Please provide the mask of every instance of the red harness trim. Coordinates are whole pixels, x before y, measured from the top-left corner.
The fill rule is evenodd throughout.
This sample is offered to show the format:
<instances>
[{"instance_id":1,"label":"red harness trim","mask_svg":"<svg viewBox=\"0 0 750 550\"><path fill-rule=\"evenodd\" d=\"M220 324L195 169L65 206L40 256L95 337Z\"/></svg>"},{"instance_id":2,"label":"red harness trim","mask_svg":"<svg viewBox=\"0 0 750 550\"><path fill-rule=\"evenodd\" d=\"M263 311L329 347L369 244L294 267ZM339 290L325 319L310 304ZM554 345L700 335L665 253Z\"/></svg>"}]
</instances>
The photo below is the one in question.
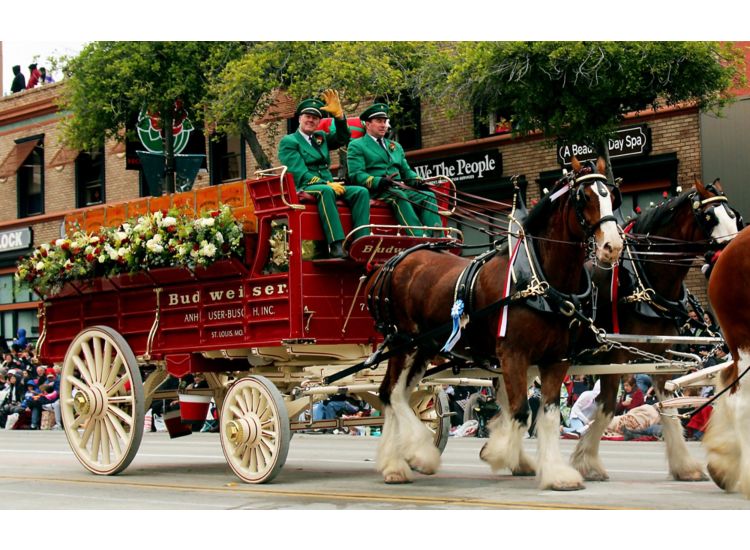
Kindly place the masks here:
<instances>
[{"instance_id":1,"label":"red harness trim","mask_svg":"<svg viewBox=\"0 0 750 550\"><path fill-rule=\"evenodd\" d=\"M619 264L612 269L612 278L610 291L611 295L612 320L613 332L615 334L620 334L618 310L618 298L619 276ZM623 232L626 234L630 232L635 224L635 220L633 220L624 228Z\"/></svg>"}]
</instances>

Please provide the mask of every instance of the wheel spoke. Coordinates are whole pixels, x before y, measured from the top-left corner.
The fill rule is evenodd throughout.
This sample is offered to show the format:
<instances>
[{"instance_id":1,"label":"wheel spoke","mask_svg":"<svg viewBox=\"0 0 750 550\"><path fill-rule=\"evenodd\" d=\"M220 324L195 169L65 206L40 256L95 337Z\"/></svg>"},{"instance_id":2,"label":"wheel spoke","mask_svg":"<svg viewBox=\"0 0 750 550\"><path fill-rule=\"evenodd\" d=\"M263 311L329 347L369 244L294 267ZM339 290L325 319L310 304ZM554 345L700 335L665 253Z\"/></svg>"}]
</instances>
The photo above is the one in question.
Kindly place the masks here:
<instances>
[{"instance_id":1,"label":"wheel spoke","mask_svg":"<svg viewBox=\"0 0 750 550\"><path fill-rule=\"evenodd\" d=\"M101 440L101 426L98 420L92 419L92 424L94 425L94 429L92 441L91 458L94 462L99 462L99 455Z\"/></svg>"},{"instance_id":2,"label":"wheel spoke","mask_svg":"<svg viewBox=\"0 0 750 550\"><path fill-rule=\"evenodd\" d=\"M90 374L90 377L93 383L94 382L98 381L97 375L95 370L96 364L88 341L81 341L81 350L85 358L85 364Z\"/></svg>"},{"instance_id":3,"label":"wheel spoke","mask_svg":"<svg viewBox=\"0 0 750 550\"><path fill-rule=\"evenodd\" d=\"M106 417L112 426L119 437L119 438L126 442L128 438L128 432L126 432L121 423L119 419L113 414L111 410L107 410Z\"/></svg>"},{"instance_id":4,"label":"wheel spoke","mask_svg":"<svg viewBox=\"0 0 750 550\"><path fill-rule=\"evenodd\" d=\"M103 419L104 424L115 456L115 460L119 460L122 455L122 450L120 444L120 439L124 434L124 432L118 432L117 429L118 425L122 431L122 427L112 421L111 415L108 413Z\"/></svg>"},{"instance_id":5,"label":"wheel spoke","mask_svg":"<svg viewBox=\"0 0 750 550\"><path fill-rule=\"evenodd\" d=\"M93 347L94 359L94 369L96 380L100 382L103 380L103 366L102 355L101 338L94 337L91 341Z\"/></svg>"},{"instance_id":6,"label":"wheel spoke","mask_svg":"<svg viewBox=\"0 0 750 550\"><path fill-rule=\"evenodd\" d=\"M82 415L79 415L79 416L75 418L71 426L71 430L74 431L78 429L81 425L85 419Z\"/></svg>"},{"instance_id":7,"label":"wheel spoke","mask_svg":"<svg viewBox=\"0 0 750 550\"><path fill-rule=\"evenodd\" d=\"M249 464L252 452L252 447L248 446L247 444L244 448L244 452L242 453L236 453L239 454L237 455L242 454L241 461L242 467L247 468Z\"/></svg>"},{"instance_id":8,"label":"wheel spoke","mask_svg":"<svg viewBox=\"0 0 750 550\"><path fill-rule=\"evenodd\" d=\"M124 395L121 396L108 397L108 403L121 404L126 404L131 405L133 401L133 397L129 395Z\"/></svg>"},{"instance_id":9,"label":"wheel spoke","mask_svg":"<svg viewBox=\"0 0 750 550\"><path fill-rule=\"evenodd\" d=\"M79 371L82 377L89 386L93 385L93 382L91 374L88 368L84 363L79 356L73 355L72 359Z\"/></svg>"},{"instance_id":10,"label":"wheel spoke","mask_svg":"<svg viewBox=\"0 0 750 550\"><path fill-rule=\"evenodd\" d=\"M112 354L112 346L111 342L107 339L105 339L102 357L102 376L101 380L105 381L105 386L106 388L106 383L111 373L113 365L111 356Z\"/></svg>"},{"instance_id":11,"label":"wheel spoke","mask_svg":"<svg viewBox=\"0 0 750 550\"><path fill-rule=\"evenodd\" d=\"M92 417L87 417L88 422L87 422L83 433L81 437L80 443L79 445L81 449L85 449L87 447L89 438L90 438L94 430L94 423ZM84 418L82 414L80 418Z\"/></svg>"},{"instance_id":12,"label":"wheel spoke","mask_svg":"<svg viewBox=\"0 0 750 550\"><path fill-rule=\"evenodd\" d=\"M125 383L127 382L129 377L128 378L127 373L117 380L117 382L106 390L108 396L116 395L123 388Z\"/></svg>"},{"instance_id":13,"label":"wheel spoke","mask_svg":"<svg viewBox=\"0 0 750 550\"><path fill-rule=\"evenodd\" d=\"M249 468L254 472L259 472L258 458L258 454L257 447L252 447L250 450L250 461Z\"/></svg>"},{"instance_id":14,"label":"wheel spoke","mask_svg":"<svg viewBox=\"0 0 750 550\"><path fill-rule=\"evenodd\" d=\"M118 354L113 361L107 378L104 384L105 388L108 388L112 386L123 365L122 357Z\"/></svg>"},{"instance_id":15,"label":"wheel spoke","mask_svg":"<svg viewBox=\"0 0 750 550\"><path fill-rule=\"evenodd\" d=\"M239 418L243 417L245 413L237 406L237 405L233 404L229 406L229 409L233 414L235 418Z\"/></svg>"},{"instance_id":16,"label":"wheel spoke","mask_svg":"<svg viewBox=\"0 0 750 550\"><path fill-rule=\"evenodd\" d=\"M85 391L89 387L91 386L88 386L82 381L72 375L68 375L67 380L73 385L80 390Z\"/></svg>"},{"instance_id":17,"label":"wheel spoke","mask_svg":"<svg viewBox=\"0 0 750 550\"><path fill-rule=\"evenodd\" d=\"M101 440L102 462L107 465L110 464L110 446L109 433L106 424L103 419L96 419L99 425L99 431L101 436Z\"/></svg>"},{"instance_id":18,"label":"wheel spoke","mask_svg":"<svg viewBox=\"0 0 750 550\"><path fill-rule=\"evenodd\" d=\"M250 395L250 391L246 388L242 388L241 394L237 396L237 402L243 412L243 414L248 412L252 410L251 403L252 403L252 399Z\"/></svg>"},{"instance_id":19,"label":"wheel spoke","mask_svg":"<svg viewBox=\"0 0 750 550\"><path fill-rule=\"evenodd\" d=\"M133 424L133 418L118 407L110 404L108 406L108 412L112 413L116 416L125 424L132 428Z\"/></svg>"}]
</instances>

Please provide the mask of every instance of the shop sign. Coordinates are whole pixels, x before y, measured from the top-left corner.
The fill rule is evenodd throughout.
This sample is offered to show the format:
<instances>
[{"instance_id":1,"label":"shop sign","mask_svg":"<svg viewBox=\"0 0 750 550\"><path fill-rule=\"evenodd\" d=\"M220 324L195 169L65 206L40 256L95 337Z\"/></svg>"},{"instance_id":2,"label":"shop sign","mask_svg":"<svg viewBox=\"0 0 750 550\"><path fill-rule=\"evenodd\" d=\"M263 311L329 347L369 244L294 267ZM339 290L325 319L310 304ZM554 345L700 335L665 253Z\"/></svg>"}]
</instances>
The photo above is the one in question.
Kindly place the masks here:
<instances>
[{"instance_id":1,"label":"shop sign","mask_svg":"<svg viewBox=\"0 0 750 550\"><path fill-rule=\"evenodd\" d=\"M420 161L410 164L421 178L425 179L437 176L447 176L455 183L467 184L498 180L502 175L502 158L500 152L496 149L482 151L447 157Z\"/></svg>"},{"instance_id":2,"label":"shop sign","mask_svg":"<svg viewBox=\"0 0 750 550\"><path fill-rule=\"evenodd\" d=\"M32 239L31 227L15 229L10 230L0 231L0 253L17 250L25 249L31 247Z\"/></svg>"},{"instance_id":3,"label":"shop sign","mask_svg":"<svg viewBox=\"0 0 750 550\"><path fill-rule=\"evenodd\" d=\"M652 142L650 128L644 124L637 126L625 128L617 130L616 135L608 140L609 155L611 159L625 157L646 155L651 149ZM596 149L590 145L571 143L563 143L558 146L558 162L563 166L569 166L573 155L580 161L589 160L595 160L597 156Z\"/></svg>"}]
</instances>

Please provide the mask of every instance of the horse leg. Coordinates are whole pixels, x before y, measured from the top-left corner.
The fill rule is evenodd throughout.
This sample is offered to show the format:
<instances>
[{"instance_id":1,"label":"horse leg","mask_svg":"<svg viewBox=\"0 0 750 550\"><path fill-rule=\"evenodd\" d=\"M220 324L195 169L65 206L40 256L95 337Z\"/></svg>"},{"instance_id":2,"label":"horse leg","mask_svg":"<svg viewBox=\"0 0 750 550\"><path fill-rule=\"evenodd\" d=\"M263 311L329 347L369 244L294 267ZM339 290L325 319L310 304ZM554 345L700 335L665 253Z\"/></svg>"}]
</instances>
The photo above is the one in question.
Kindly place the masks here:
<instances>
[{"instance_id":1,"label":"horse leg","mask_svg":"<svg viewBox=\"0 0 750 550\"><path fill-rule=\"evenodd\" d=\"M488 425L491 432L494 431L510 430L509 401L507 391L505 387L502 375L500 375L495 384L497 402L500 407L500 411L498 415L493 418ZM517 464L515 468L511 468L512 475L517 476L536 476L536 467L534 459L527 454L522 445L519 450L519 454Z\"/></svg>"},{"instance_id":2,"label":"horse leg","mask_svg":"<svg viewBox=\"0 0 750 550\"><path fill-rule=\"evenodd\" d=\"M567 363L557 363L544 367L540 366L542 389L542 400L537 418L538 466L539 485L541 489L549 489L563 491L584 489L583 480L579 472L564 462L560 450L560 410L559 406L560 390L567 368Z\"/></svg>"},{"instance_id":3,"label":"horse leg","mask_svg":"<svg viewBox=\"0 0 750 550\"><path fill-rule=\"evenodd\" d=\"M580 472L584 479L588 481L609 481L609 476L600 459L599 452L601 438L613 417L619 380L619 375L606 375L600 379L601 391L597 399L598 405L594 419L579 441L570 459L571 465Z\"/></svg>"},{"instance_id":4,"label":"horse leg","mask_svg":"<svg viewBox=\"0 0 750 550\"><path fill-rule=\"evenodd\" d=\"M428 428L421 423L409 405L409 396L424 373L426 365L426 358L418 352L402 354L390 358L387 372L380 389L380 397L383 405L384 422L377 460L377 469L382 472L386 483L404 483L412 481L412 468L428 475L434 473L440 465L440 453L432 443L432 437Z\"/></svg>"},{"instance_id":5,"label":"horse leg","mask_svg":"<svg viewBox=\"0 0 750 550\"><path fill-rule=\"evenodd\" d=\"M738 419L742 418L739 405L741 399L748 399L748 395L741 396L740 392L745 393L748 389L746 384L739 387L740 391L726 394L715 401L707 429L702 440L703 445L707 452L708 472L714 482L722 489L729 492L737 490L743 468L747 466L742 463L747 451L743 451L742 442ZM716 388L717 392L726 387L738 374L737 364L725 369ZM739 353L740 364L744 363L747 368L747 362L744 351Z\"/></svg>"},{"instance_id":6,"label":"horse leg","mask_svg":"<svg viewBox=\"0 0 750 550\"><path fill-rule=\"evenodd\" d=\"M480 452L480 458L489 464L494 472L508 467L515 475L531 475L535 468L532 460L523 453L522 441L524 432L527 430L529 414L528 404L526 398L526 368L521 372L513 372L504 365L518 364L520 358L511 359L506 355L501 361L505 372L501 380L499 380L496 386L501 406L501 414L497 415L488 425L490 433L489 439Z\"/></svg>"},{"instance_id":7,"label":"horse leg","mask_svg":"<svg viewBox=\"0 0 750 550\"><path fill-rule=\"evenodd\" d=\"M704 481L708 479L699 461L691 456L685 442L683 427L678 417L661 415L662 433L665 443L670 474L676 481ZM664 391L664 385L667 380L663 377L655 377L654 381L656 388L657 398L661 401L667 397Z\"/></svg>"}]
</instances>

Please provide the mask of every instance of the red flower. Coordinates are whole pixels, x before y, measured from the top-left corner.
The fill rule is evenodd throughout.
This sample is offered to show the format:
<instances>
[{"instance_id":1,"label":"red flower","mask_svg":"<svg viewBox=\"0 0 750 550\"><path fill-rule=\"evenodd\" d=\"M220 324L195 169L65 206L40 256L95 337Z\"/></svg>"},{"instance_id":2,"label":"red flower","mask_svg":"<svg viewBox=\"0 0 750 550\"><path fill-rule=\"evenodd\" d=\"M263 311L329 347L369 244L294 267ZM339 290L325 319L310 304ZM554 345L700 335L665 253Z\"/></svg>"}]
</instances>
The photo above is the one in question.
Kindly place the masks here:
<instances>
[{"instance_id":1,"label":"red flower","mask_svg":"<svg viewBox=\"0 0 750 550\"><path fill-rule=\"evenodd\" d=\"M176 231L176 227L174 226L168 226L166 229L167 232L170 233L175 233Z\"/></svg>"},{"instance_id":2,"label":"red flower","mask_svg":"<svg viewBox=\"0 0 750 550\"><path fill-rule=\"evenodd\" d=\"M193 250L198 251L200 249L200 245L198 243L194 243L193 248Z\"/></svg>"},{"instance_id":3,"label":"red flower","mask_svg":"<svg viewBox=\"0 0 750 550\"><path fill-rule=\"evenodd\" d=\"M69 250L70 248L70 243L66 241L62 243L61 248L64 250Z\"/></svg>"},{"instance_id":4,"label":"red flower","mask_svg":"<svg viewBox=\"0 0 750 550\"><path fill-rule=\"evenodd\" d=\"M218 211L215 211L211 212L211 217L215 218L219 216L220 215L220 211L216 210Z\"/></svg>"},{"instance_id":5,"label":"red flower","mask_svg":"<svg viewBox=\"0 0 750 550\"><path fill-rule=\"evenodd\" d=\"M638 215L639 214L641 213L641 209L640 206L636 206L635 211Z\"/></svg>"},{"instance_id":6,"label":"red flower","mask_svg":"<svg viewBox=\"0 0 750 550\"><path fill-rule=\"evenodd\" d=\"M43 248L41 248L41 256L43 257L47 257L48 255L47 250Z\"/></svg>"},{"instance_id":7,"label":"red flower","mask_svg":"<svg viewBox=\"0 0 750 550\"><path fill-rule=\"evenodd\" d=\"M663 197L666 198L668 198L668 192L666 191L663 192Z\"/></svg>"},{"instance_id":8,"label":"red flower","mask_svg":"<svg viewBox=\"0 0 750 550\"><path fill-rule=\"evenodd\" d=\"M92 254L87 254L86 257L87 261L92 262L95 260L95 256Z\"/></svg>"}]
</instances>

